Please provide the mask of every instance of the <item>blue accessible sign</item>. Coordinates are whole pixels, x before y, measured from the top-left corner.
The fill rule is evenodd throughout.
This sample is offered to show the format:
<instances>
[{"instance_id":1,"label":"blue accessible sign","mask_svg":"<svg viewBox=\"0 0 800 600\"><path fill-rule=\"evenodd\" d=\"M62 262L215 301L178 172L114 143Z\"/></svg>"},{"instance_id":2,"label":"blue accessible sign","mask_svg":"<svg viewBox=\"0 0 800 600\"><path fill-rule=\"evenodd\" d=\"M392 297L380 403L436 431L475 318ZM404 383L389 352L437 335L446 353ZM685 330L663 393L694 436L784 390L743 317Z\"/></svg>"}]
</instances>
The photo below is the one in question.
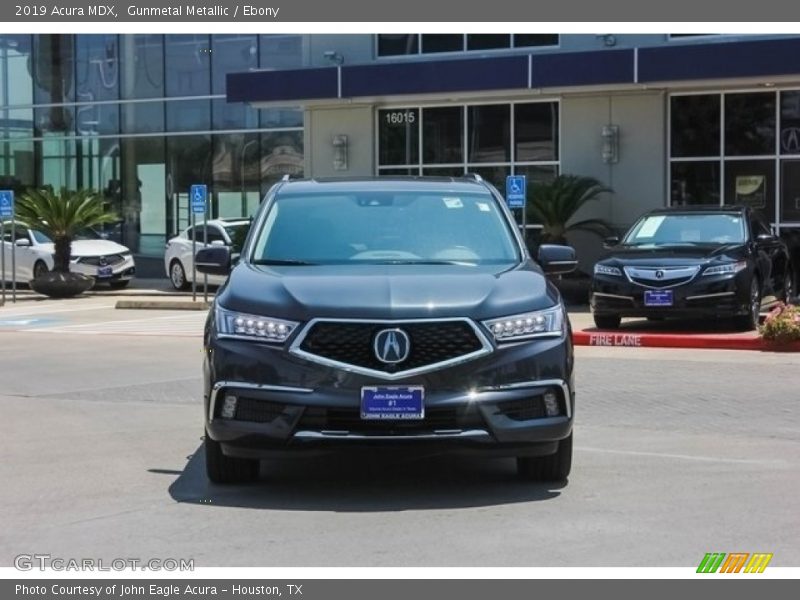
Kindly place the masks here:
<instances>
[{"instance_id":1,"label":"blue accessible sign","mask_svg":"<svg viewBox=\"0 0 800 600\"><path fill-rule=\"evenodd\" d=\"M13 190L0 190L0 219L11 219L14 211L14 194Z\"/></svg>"},{"instance_id":2,"label":"blue accessible sign","mask_svg":"<svg viewBox=\"0 0 800 600\"><path fill-rule=\"evenodd\" d=\"M190 191L190 197L192 213L199 214L205 214L207 201L207 186L203 184L196 184L191 186Z\"/></svg>"},{"instance_id":3,"label":"blue accessible sign","mask_svg":"<svg viewBox=\"0 0 800 600\"><path fill-rule=\"evenodd\" d=\"M513 176L507 176L506 181L506 200L508 207L512 209L525 208L526 200L526 176L522 175L517 175Z\"/></svg>"}]
</instances>

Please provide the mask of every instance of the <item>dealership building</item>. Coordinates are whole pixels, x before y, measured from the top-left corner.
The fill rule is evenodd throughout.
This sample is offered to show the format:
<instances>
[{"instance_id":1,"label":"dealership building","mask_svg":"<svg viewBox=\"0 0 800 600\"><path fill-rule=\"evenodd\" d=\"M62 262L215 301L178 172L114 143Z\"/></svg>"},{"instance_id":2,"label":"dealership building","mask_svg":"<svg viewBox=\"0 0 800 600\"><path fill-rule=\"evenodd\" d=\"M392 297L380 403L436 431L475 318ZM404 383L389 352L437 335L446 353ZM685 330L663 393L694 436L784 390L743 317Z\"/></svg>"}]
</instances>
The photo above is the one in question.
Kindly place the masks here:
<instances>
[{"instance_id":1,"label":"dealership building","mask_svg":"<svg viewBox=\"0 0 800 600\"><path fill-rule=\"evenodd\" d=\"M622 229L646 210L667 205L746 204L759 208L782 235L800 234L800 36L572 34L117 35L4 35L0 35L0 189L47 185L98 188L122 221L116 234L140 256L161 256L165 240L189 224L188 188L195 183L208 184L213 217L250 216L269 186L283 176L456 175L476 173L501 188L507 174L525 174L531 187L560 173L593 176L614 190L581 210L580 218L599 217ZM600 241L589 234L572 236L585 270L601 251Z\"/></svg>"}]
</instances>

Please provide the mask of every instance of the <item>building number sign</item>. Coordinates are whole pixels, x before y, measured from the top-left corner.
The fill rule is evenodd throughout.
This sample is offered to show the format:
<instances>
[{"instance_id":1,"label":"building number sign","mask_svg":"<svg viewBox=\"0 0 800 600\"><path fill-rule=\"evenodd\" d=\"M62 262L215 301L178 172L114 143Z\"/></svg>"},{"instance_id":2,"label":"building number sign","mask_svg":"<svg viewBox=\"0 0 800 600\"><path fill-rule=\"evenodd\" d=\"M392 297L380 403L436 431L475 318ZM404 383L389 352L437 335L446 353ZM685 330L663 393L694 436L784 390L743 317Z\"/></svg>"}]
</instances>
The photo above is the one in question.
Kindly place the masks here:
<instances>
[{"instance_id":1,"label":"building number sign","mask_svg":"<svg viewBox=\"0 0 800 600\"><path fill-rule=\"evenodd\" d=\"M416 121L416 111L410 110L399 110L397 111L389 111L384 113L384 118L387 124L392 125L399 125L414 124Z\"/></svg>"}]
</instances>

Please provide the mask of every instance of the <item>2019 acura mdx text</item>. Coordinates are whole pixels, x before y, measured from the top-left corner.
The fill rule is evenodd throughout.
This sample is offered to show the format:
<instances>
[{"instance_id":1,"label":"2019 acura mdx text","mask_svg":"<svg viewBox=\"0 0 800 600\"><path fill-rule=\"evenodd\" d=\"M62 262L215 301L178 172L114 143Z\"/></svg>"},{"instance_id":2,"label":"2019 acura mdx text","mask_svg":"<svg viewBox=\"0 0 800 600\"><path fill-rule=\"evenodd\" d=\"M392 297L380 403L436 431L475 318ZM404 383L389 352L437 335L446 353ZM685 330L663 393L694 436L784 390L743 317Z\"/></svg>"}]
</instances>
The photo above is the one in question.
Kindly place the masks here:
<instances>
[{"instance_id":1,"label":"2019 acura mdx text","mask_svg":"<svg viewBox=\"0 0 800 600\"><path fill-rule=\"evenodd\" d=\"M391 178L281 181L267 193L235 266L228 246L209 246L196 254L199 271L229 277L217 295L205 328L205 453L208 477L218 483L241 482L257 477L259 460L298 452L386 446L412 451L420 448L516 457L520 475L535 480L564 480L570 472L574 407L573 356L569 322L560 295L544 274L572 271L577 263L570 247L542 245L535 261L530 257L513 218L496 189L477 177L456 178Z\"/></svg>"}]
</instances>

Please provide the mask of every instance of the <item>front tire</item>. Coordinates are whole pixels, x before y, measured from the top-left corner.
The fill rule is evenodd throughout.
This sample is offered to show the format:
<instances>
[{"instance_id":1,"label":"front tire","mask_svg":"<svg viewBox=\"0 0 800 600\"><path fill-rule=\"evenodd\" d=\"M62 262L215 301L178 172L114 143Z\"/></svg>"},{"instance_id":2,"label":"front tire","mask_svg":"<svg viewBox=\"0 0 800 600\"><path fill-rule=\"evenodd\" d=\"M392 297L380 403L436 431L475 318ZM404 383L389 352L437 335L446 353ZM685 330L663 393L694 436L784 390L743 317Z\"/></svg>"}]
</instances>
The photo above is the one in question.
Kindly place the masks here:
<instances>
[{"instance_id":1,"label":"front tire","mask_svg":"<svg viewBox=\"0 0 800 600\"><path fill-rule=\"evenodd\" d=\"M542 482L556 482L566 480L571 470L573 438L572 432L568 437L559 442L557 452L548 456L517 457L517 467L518 475L526 480Z\"/></svg>"},{"instance_id":2,"label":"front tire","mask_svg":"<svg viewBox=\"0 0 800 600\"><path fill-rule=\"evenodd\" d=\"M219 484L230 484L251 482L257 478L260 464L258 460L230 457L223 454L220 443L213 441L207 432L204 439L204 446L207 476L211 482Z\"/></svg>"},{"instance_id":3,"label":"front tire","mask_svg":"<svg viewBox=\"0 0 800 600\"><path fill-rule=\"evenodd\" d=\"M186 290L189 286L189 282L187 281L185 269L179 260L175 259L170 263L170 280L173 286L177 290Z\"/></svg>"},{"instance_id":4,"label":"front tire","mask_svg":"<svg viewBox=\"0 0 800 600\"><path fill-rule=\"evenodd\" d=\"M37 279L49 272L47 265L43 261L39 260L35 264L33 268L33 279Z\"/></svg>"},{"instance_id":5,"label":"front tire","mask_svg":"<svg viewBox=\"0 0 800 600\"><path fill-rule=\"evenodd\" d=\"M621 321L620 315L610 315L606 314L602 315L595 314L593 316L594 322L597 328L602 329L618 329L620 325Z\"/></svg>"},{"instance_id":6,"label":"front tire","mask_svg":"<svg viewBox=\"0 0 800 600\"><path fill-rule=\"evenodd\" d=\"M759 324L759 320L761 305L761 284L758 277L754 276L751 281L749 296L748 314L736 318L736 322L737 328L746 331L756 330Z\"/></svg>"}]
</instances>

